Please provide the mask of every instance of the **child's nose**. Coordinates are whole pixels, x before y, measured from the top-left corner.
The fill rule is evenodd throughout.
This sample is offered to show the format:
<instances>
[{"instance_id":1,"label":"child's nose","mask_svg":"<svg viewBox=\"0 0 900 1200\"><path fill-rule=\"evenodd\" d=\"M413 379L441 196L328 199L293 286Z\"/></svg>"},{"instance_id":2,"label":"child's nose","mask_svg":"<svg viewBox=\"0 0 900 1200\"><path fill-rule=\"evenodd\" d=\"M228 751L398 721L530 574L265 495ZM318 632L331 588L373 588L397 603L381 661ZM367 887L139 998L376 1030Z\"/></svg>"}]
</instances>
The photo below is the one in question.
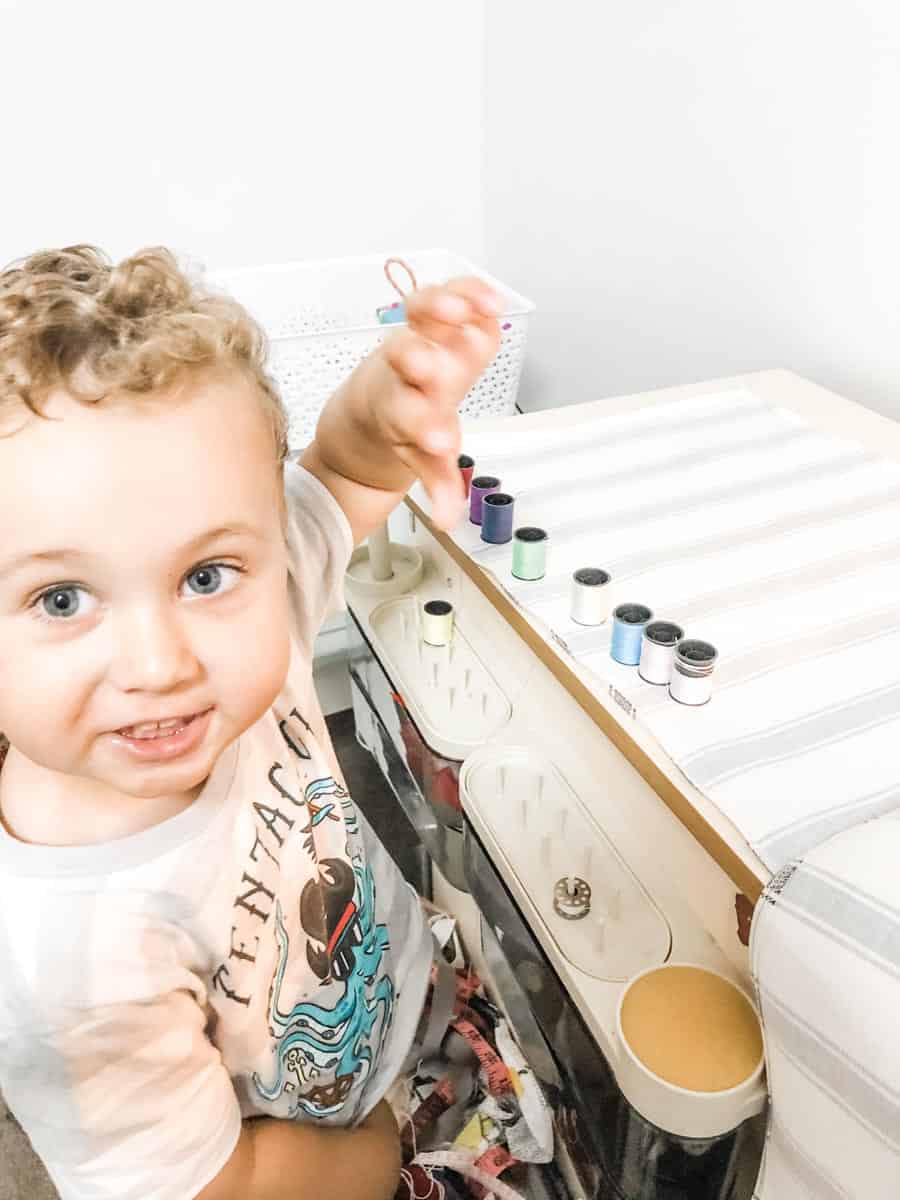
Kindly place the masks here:
<instances>
[{"instance_id":1,"label":"child's nose","mask_svg":"<svg viewBox=\"0 0 900 1200\"><path fill-rule=\"evenodd\" d=\"M180 625L175 615L160 607L143 607L131 611L121 622L113 667L114 682L123 691L169 691L194 678L198 670L197 659L185 630Z\"/></svg>"}]
</instances>

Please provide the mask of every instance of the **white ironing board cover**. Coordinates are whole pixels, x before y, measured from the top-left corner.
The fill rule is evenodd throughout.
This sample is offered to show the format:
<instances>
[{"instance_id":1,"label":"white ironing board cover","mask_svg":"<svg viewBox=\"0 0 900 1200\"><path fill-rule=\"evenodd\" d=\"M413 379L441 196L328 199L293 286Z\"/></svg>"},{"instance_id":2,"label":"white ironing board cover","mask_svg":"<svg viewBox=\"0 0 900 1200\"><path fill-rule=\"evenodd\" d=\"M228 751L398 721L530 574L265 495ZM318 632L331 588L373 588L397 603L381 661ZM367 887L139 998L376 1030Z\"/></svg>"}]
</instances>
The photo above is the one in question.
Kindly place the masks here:
<instances>
[{"instance_id":1,"label":"white ironing board cover","mask_svg":"<svg viewBox=\"0 0 900 1200\"><path fill-rule=\"evenodd\" d=\"M756 1200L895 1200L900 1194L900 813L896 812L843 831L773 877L757 907L751 938L751 964L765 1030L768 1079L772 1102L764 1160L755 1192Z\"/></svg>"},{"instance_id":2,"label":"white ironing board cover","mask_svg":"<svg viewBox=\"0 0 900 1200\"><path fill-rule=\"evenodd\" d=\"M466 431L465 450L476 459L475 474L497 475L516 501L514 526L538 525L550 534L546 578L524 583L511 576L512 547L482 542L479 528L465 520L451 535L459 546L591 674L601 696L614 684L686 777L728 817L772 872L841 830L898 808L900 794L900 463L876 457L851 441L818 431L790 410L772 406L743 387L700 397L675 400L561 427ZM712 701L703 707L685 707L610 658L611 621L593 628L576 625L569 616L571 573L582 566L602 567L611 573L614 602L638 601L719 649Z\"/></svg>"}]
</instances>

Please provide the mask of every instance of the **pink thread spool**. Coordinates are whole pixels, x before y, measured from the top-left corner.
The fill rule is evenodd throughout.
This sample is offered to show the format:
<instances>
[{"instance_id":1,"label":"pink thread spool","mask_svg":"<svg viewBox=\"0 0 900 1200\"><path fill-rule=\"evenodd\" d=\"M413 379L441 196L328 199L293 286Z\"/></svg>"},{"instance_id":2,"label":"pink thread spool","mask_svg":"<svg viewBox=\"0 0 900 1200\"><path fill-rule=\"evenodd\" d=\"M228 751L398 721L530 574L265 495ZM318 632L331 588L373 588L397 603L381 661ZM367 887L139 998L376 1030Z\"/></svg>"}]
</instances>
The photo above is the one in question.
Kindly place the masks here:
<instances>
[{"instance_id":1,"label":"pink thread spool","mask_svg":"<svg viewBox=\"0 0 900 1200\"><path fill-rule=\"evenodd\" d=\"M466 498L470 498L471 486L475 466L474 459L467 455L461 454L458 459L458 465L463 478Z\"/></svg>"}]
</instances>

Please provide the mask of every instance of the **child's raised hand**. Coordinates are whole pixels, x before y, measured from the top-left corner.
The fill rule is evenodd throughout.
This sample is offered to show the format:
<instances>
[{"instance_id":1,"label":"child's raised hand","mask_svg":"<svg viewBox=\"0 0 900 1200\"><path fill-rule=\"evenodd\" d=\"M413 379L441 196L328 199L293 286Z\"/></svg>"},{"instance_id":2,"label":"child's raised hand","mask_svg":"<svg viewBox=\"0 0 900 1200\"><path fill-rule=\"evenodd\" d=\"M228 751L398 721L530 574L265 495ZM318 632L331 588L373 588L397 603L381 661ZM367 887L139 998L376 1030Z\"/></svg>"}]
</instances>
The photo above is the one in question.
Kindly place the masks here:
<instances>
[{"instance_id":1,"label":"child's raised hand","mask_svg":"<svg viewBox=\"0 0 900 1200\"><path fill-rule=\"evenodd\" d=\"M460 448L459 404L498 351L500 336L499 324L500 300L488 285L476 278L468 277L413 292L406 297L407 327L394 333L384 344L384 361L392 378L387 387L378 387L371 396L372 415L382 437L391 445L398 459L421 480L432 501L432 516L439 528L451 528L458 520L465 496L457 461Z\"/></svg>"}]
</instances>

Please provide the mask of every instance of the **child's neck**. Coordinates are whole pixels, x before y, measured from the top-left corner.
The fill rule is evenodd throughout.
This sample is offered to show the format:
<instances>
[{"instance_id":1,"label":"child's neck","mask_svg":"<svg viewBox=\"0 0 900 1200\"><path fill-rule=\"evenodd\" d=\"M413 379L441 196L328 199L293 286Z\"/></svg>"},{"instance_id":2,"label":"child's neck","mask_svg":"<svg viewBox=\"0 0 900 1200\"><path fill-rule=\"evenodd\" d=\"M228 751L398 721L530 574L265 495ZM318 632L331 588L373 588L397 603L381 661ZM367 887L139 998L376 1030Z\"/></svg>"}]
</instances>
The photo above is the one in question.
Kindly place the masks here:
<instances>
[{"instance_id":1,"label":"child's neck","mask_svg":"<svg viewBox=\"0 0 900 1200\"><path fill-rule=\"evenodd\" d=\"M122 794L93 780L52 771L33 762L10 745L4 759L0 762L0 821L8 833L18 840L38 845L67 846L99 844L135 834L159 824L190 806L200 792L202 784L188 793L144 798Z\"/></svg>"}]
</instances>

